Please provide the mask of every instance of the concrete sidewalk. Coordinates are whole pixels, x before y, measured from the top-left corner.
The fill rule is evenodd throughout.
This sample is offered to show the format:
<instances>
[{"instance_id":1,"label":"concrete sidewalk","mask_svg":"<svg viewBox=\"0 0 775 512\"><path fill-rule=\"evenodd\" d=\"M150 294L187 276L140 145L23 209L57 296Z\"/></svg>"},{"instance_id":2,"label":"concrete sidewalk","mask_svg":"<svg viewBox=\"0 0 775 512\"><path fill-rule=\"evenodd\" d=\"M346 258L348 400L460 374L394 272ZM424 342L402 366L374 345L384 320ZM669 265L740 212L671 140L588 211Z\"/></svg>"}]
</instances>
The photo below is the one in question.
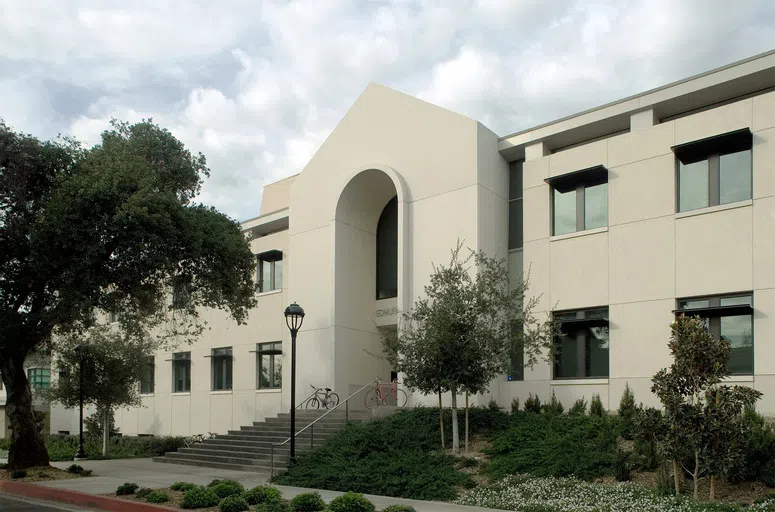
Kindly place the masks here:
<instances>
[{"instance_id":1,"label":"concrete sidewalk","mask_svg":"<svg viewBox=\"0 0 775 512\"><path fill-rule=\"evenodd\" d=\"M204 485L215 479L234 479L248 488L268 482L263 476L249 473L171 464L154 463L151 459L120 459L122 460L84 461L78 463L85 468L93 470L95 476L77 479L42 482L37 485L83 492L91 494L103 494L114 492L118 486L126 482L133 482L142 487L157 488L169 487L172 483L179 481ZM491 511L491 509L463 506L446 503L403 499L380 496L365 495L380 510L392 504L404 504L412 506L419 512L466 512ZM316 490L285 486L276 486L288 500L300 493L318 491L326 502L344 493L324 490ZM65 470L73 462L53 462L54 466Z\"/></svg>"}]
</instances>

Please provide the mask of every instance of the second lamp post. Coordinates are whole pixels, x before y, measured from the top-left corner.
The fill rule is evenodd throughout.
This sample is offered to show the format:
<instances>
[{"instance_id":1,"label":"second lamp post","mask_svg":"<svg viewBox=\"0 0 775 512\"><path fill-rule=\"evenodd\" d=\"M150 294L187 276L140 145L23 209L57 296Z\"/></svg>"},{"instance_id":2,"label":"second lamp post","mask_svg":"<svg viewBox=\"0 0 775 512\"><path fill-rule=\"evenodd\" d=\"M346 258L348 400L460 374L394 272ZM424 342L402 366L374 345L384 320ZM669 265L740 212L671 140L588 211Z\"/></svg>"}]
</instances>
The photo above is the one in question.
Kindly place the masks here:
<instances>
[{"instance_id":1,"label":"second lamp post","mask_svg":"<svg viewBox=\"0 0 775 512\"><path fill-rule=\"evenodd\" d=\"M295 402L296 380L296 338L298 331L302 325L305 314L303 308L294 302L286 308L284 314L291 336L291 380L290 417L290 447L289 466L295 465L295 438L296 434L295 427L295 412L296 406Z\"/></svg>"}]
</instances>

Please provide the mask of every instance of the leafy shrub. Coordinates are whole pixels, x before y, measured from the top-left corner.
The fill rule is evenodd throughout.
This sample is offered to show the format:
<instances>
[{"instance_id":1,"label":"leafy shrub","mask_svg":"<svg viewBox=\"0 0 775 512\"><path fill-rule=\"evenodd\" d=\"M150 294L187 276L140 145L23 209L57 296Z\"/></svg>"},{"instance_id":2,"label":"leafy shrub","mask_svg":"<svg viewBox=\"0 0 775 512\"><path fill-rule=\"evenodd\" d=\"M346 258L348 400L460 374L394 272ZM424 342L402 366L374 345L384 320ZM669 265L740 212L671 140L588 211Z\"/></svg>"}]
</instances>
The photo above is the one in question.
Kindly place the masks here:
<instances>
[{"instance_id":1,"label":"leafy shrub","mask_svg":"<svg viewBox=\"0 0 775 512\"><path fill-rule=\"evenodd\" d=\"M346 493L334 499L328 504L328 512L375 512L375 505L372 503L361 494L352 492L346 492Z\"/></svg>"},{"instance_id":2,"label":"leafy shrub","mask_svg":"<svg viewBox=\"0 0 775 512\"><path fill-rule=\"evenodd\" d=\"M770 461L761 469L759 477L764 484L771 488L775 487L775 461Z\"/></svg>"},{"instance_id":3,"label":"leafy shrub","mask_svg":"<svg viewBox=\"0 0 775 512\"><path fill-rule=\"evenodd\" d=\"M243 485L236 481L232 480L222 480L216 484L208 487L220 498L224 498L236 495L241 495L245 490Z\"/></svg>"},{"instance_id":4,"label":"leafy shrub","mask_svg":"<svg viewBox=\"0 0 775 512\"><path fill-rule=\"evenodd\" d=\"M257 505L255 509L256 512L294 512L291 507L288 501L282 500L277 501L270 501Z\"/></svg>"},{"instance_id":5,"label":"leafy shrub","mask_svg":"<svg viewBox=\"0 0 775 512\"><path fill-rule=\"evenodd\" d=\"M49 476L46 472L41 470L36 473L36 476L39 478L48 478Z\"/></svg>"},{"instance_id":6,"label":"leafy shrub","mask_svg":"<svg viewBox=\"0 0 775 512\"><path fill-rule=\"evenodd\" d=\"M540 399L537 394L534 396L531 392L526 400L525 399L524 409L526 412L539 413L541 412L541 404Z\"/></svg>"},{"instance_id":7,"label":"leafy shrub","mask_svg":"<svg viewBox=\"0 0 775 512\"><path fill-rule=\"evenodd\" d=\"M268 486L256 486L244 493L244 496L249 505L256 505L271 502L279 502L282 498L281 492L276 488Z\"/></svg>"},{"instance_id":8,"label":"leafy shrub","mask_svg":"<svg viewBox=\"0 0 775 512\"><path fill-rule=\"evenodd\" d=\"M150 494L155 491L152 490L152 489L145 487L139 489L135 491L135 496L140 499L144 499Z\"/></svg>"},{"instance_id":9,"label":"leafy shrub","mask_svg":"<svg viewBox=\"0 0 775 512\"><path fill-rule=\"evenodd\" d=\"M376 421L353 425L332 437L317 450L304 454L290 471L275 476L273 482L285 485L427 500L450 500L455 498L458 486L463 487L471 483L471 476L456 469L457 459L440 451L441 443L439 432L439 410L434 408L416 408L402 411ZM479 407L470 409L470 427L473 438L479 435L496 435L511 424L512 418L505 411L491 411L486 408ZM451 439L450 410L445 412L445 439Z\"/></svg>"},{"instance_id":10,"label":"leafy shrub","mask_svg":"<svg viewBox=\"0 0 775 512\"><path fill-rule=\"evenodd\" d=\"M233 495L225 498L220 502L219 508L221 512L244 512L249 510L249 506L247 501L242 497L238 495Z\"/></svg>"},{"instance_id":11,"label":"leafy shrub","mask_svg":"<svg viewBox=\"0 0 775 512\"><path fill-rule=\"evenodd\" d=\"M170 487L171 490L176 491L185 492L198 487L196 484L185 482L174 482Z\"/></svg>"},{"instance_id":12,"label":"leafy shrub","mask_svg":"<svg viewBox=\"0 0 775 512\"><path fill-rule=\"evenodd\" d=\"M587 401L582 397L575 401L573 405L569 410L568 414L572 416L585 416L587 407Z\"/></svg>"},{"instance_id":13,"label":"leafy shrub","mask_svg":"<svg viewBox=\"0 0 775 512\"><path fill-rule=\"evenodd\" d=\"M109 439L107 458L113 459L134 458L148 458L162 455L166 452L172 452L185 446L184 437L178 437L116 436ZM45 440L50 459L54 461L71 461L74 453L78 450L78 436L54 434L46 437ZM102 452L102 439L88 435L84 440L85 451L90 454L90 459L96 460L103 459Z\"/></svg>"},{"instance_id":14,"label":"leafy shrub","mask_svg":"<svg viewBox=\"0 0 775 512\"><path fill-rule=\"evenodd\" d=\"M413 507L406 505L396 504L398 505L391 505L385 508L382 512L416 512L416 511Z\"/></svg>"},{"instance_id":15,"label":"leafy shrub","mask_svg":"<svg viewBox=\"0 0 775 512\"><path fill-rule=\"evenodd\" d=\"M501 478L508 475L520 473L527 473L543 477L553 476L557 477L574 475L586 480L600 476L612 474L613 465L616 449L616 429L614 423L607 417L554 415L535 415L530 414L522 416L507 429L493 438L491 447L485 451L491 457L489 462L484 465L483 472L494 478Z\"/></svg>"},{"instance_id":16,"label":"leafy shrub","mask_svg":"<svg viewBox=\"0 0 775 512\"><path fill-rule=\"evenodd\" d=\"M207 485L208 488L211 488L215 486L216 485L220 484L223 480L219 479L214 479L208 484Z\"/></svg>"},{"instance_id":17,"label":"leafy shrub","mask_svg":"<svg viewBox=\"0 0 775 512\"><path fill-rule=\"evenodd\" d=\"M459 467L464 468L470 468L475 467L479 465L479 460L475 458L471 457L461 457L459 460Z\"/></svg>"},{"instance_id":18,"label":"leafy shrub","mask_svg":"<svg viewBox=\"0 0 775 512\"><path fill-rule=\"evenodd\" d=\"M84 468L81 466L77 464L72 464L65 470L68 472L74 474L81 474L84 472Z\"/></svg>"},{"instance_id":19,"label":"leafy shrub","mask_svg":"<svg viewBox=\"0 0 775 512\"><path fill-rule=\"evenodd\" d=\"M520 408L520 401L518 397L514 397L511 402L511 413L515 413L519 412Z\"/></svg>"},{"instance_id":20,"label":"leafy shrub","mask_svg":"<svg viewBox=\"0 0 775 512\"><path fill-rule=\"evenodd\" d=\"M556 414L558 415L564 413L564 407L561 402L557 398L555 393L553 389L550 400L542 408L545 413L550 414Z\"/></svg>"},{"instance_id":21,"label":"leafy shrub","mask_svg":"<svg viewBox=\"0 0 775 512\"><path fill-rule=\"evenodd\" d=\"M93 472L93 470L83 470L80 474L80 476L84 477L88 477L92 476Z\"/></svg>"},{"instance_id":22,"label":"leafy shrub","mask_svg":"<svg viewBox=\"0 0 775 512\"><path fill-rule=\"evenodd\" d=\"M634 422L637 411L634 394L628 384L627 382L619 403L618 414L622 421L622 428L621 435L626 439L632 439L633 433Z\"/></svg>"},{"instance_id":23,"label":"leafy shrub","mask_svg":"<svg viewBox=\"0 0 775 512\"><path fill-rule=\"evenodd\" d=\"M27 474L25 470L15 470L11 472L11 479L19 479L24 478L28 475Z\"/></svg>"},{"instance_id":24,"label":"leafy shrub","mask_svg":"<svg viewBox=\"0 0 775 512\"><path fill-rule=\"evenodd\" d=\"M5 451L6 451L10 450L11 440L10 438L0 438L0 450Z\"/></svg>"},{"instance_id":25,"label":"leafy shrub","mask_svg":"<svg viewBox=\"0 0 775 512\"><path fill-rule=\"evenodd\" d=\"M630 454L620 449L617 449L614 459L613 472L615 479L619 482L631 481L631 473Z\"/></svg>"},{"instance_id":26,"label":"leafy shrub","mask_svg":"<svg viewBox=\"0 0 775 512\"><path fill-rule=\"evenodd\" d=\"M606 413L605 409L603 405L599 393L593 393L592 398L590 405L590 415L594 416L603 417Z\"/></svg>"},{"instance_id":27,"label":"leafy shrub","mask_svg":"<svg viewBox=\"0 0 775 512\"><path fill-rule=\"evenodd\" d=\"M137 484L128 482L119 486L116 490L116 495L120 496L121 495L129 495L133 494L138 490L139 486Z\"/></svg>"},{"instance_id":28,"label":"leafy shrub","mask_svg":"<svg viewBox=\"0 0 775 512\"><path fill-rule=\"evenodd\" d=\"M103 435L104 419L104 409L99 406L94 413L84 418L84 427L86 436L97 438L101 440ZM115 416L113 411L111 409L109 424L109 435L112 437L120 433L118 428L115 427Z\"/></svg>"},{"instance_id":29,"label":"leafy shrub","mask_svg":"<svg viewBox=\"0 0 775 512\"><path fill-rule=\"evenodd\" d=\"M667 464L662 463L658 465L656 473L655 485L657 493L663 495L673 495L675 491L674 480Z\"/></svg>"},{"instance_id":30,"label":"leafy shrub","mask_svg":"<svg viewBox=\"0 0 775 512\"><path fill-rule=\"evenodd\" d=\"M760 480L770 487L775 486L775 467L771 461L775 461L775 432L770 424L750 406L743 411L743 424L745 433L744 444L744 455L740 464L731 471L729 476L730 480L737 482L745 480ZM768 480L774 484L767 484Z\"/></svg>"},{"instance_id":31,"label":"leafy shrub","mask_svg":"<svg viewBox=\"0 0 775 512\"><path fill-rule=\"evenodd\" d=\"M7 463L3 463L1 464L0 465L0 470L6 470L8 469L8 465Z\"/></svg>"},{"instance_id":32,"label":"leafy shrub","mask_svg":"<svg viewBox=\"0 0 775 512\"><path fill-rule=\"evenodd\" d=\"M493 411L499 411L500 407L497 402L494 398L491 398L488 404L487 408Z\"/></svg>"},{"instance_id":33,"label":"leafy shrub","mask_svg":"<svg viewBox=\"0 0 775 512\"><path fill-rule=\"evenodd\" d=\"M318 512L325 509L325 504L320 494L316 492L310 493L303 493L296 496L290 501L291 508L296 512Z\"/></svg>"},{"instance_id":34,"label":"leafy shrub","mask_svg":"<svg viewBox=\"0 0 775 512\"><path fill-rule=\"evenodd\" d=\"M193 509L213 507L219 505L220 499L211 489L203 487L197 487L184 493L180 506L184 509Z\"/></svg>"},{"instance_id":35,"label":"leafy shrub","mask_svg":"<svg viewBox=\"0 0 775 512\"><path fill-rule=\"evenodd\" d=\"M169 496L167 493L159 491L152 491L145 496L145 500L150 503L164 503L169 501Z\"/></svg>"},{"instance_id":36,"label":"leafy shrub","mask_svg":"<svg viewBox=\"0 0 775 512\"><path fill-rule=\"evenodd\" d=\"M644 471L654 471L658 467L660 460L657 450L657 446L655 441L646 441L642 439L636 438L634 442L633 453L634 454L633 461L634 466Z\"/></svg>"}]
</instances>

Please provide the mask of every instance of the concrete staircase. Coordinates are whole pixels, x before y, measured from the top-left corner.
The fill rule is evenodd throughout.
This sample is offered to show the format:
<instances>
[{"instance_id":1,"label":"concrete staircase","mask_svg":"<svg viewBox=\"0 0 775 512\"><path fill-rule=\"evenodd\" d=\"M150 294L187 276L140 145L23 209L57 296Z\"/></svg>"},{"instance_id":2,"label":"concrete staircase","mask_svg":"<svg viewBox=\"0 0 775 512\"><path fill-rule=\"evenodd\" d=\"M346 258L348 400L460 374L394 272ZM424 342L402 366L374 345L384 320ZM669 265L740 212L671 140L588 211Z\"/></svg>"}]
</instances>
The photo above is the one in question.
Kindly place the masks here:
<instances>
[{"instance_id":1,"label":"concrete staircase","mask_svg":"<svg viewBox=\"0 0 775 512\"><path fill-rule=\"evenodd\" d=\"M167 452L163 456L152 459L156 462L245 471L269 474L271 467L270 457L273 444L280 443L288 439L290 430L290 413L281 413L275 418L268 418L263 422L254 422L252 426L243 426L238 430L218 435L213 439L206 440L201 444L195 444L188 448L181 448L176 452ZM347 424L344 410L335 410L314 425L314 440L310 429L296 436L296 455L308 451L313 447L319 447L331 436L343 430ZM324 414L326 410L296 410L296 431L300 430L314 421ZM274 446L274 462L275 472L283 470L287 465L289 458L289 442L282 446ZM369 411L350 411L347 417L350 423L365 421L371 417Z\"/></svg>"}]
</instances>

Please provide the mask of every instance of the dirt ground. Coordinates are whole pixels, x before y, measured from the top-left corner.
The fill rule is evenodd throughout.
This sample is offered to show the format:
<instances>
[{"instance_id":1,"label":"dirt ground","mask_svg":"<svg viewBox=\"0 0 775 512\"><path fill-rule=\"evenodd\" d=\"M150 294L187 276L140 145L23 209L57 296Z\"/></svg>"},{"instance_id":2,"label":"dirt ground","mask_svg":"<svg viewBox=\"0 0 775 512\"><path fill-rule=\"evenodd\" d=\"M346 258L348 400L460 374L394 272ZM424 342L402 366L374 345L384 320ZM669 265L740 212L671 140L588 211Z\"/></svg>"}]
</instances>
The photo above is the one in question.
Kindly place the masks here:
<instances>
[{"instance_id":1,"label":"dirt ground","mask_svg":"<svg viewBox=\"0 0 775 512\"><path fill-rule=\"evenodd\" d=\"M70 473L64 470L49 466L43 466L39 467L34 467L25 470L27 476L23 478L11 479L11 471L4 470L0 470L0 480L11 480L21 482L33 482L68 479L81 478L80 475Z\"/></svg>"}]
</instances>

